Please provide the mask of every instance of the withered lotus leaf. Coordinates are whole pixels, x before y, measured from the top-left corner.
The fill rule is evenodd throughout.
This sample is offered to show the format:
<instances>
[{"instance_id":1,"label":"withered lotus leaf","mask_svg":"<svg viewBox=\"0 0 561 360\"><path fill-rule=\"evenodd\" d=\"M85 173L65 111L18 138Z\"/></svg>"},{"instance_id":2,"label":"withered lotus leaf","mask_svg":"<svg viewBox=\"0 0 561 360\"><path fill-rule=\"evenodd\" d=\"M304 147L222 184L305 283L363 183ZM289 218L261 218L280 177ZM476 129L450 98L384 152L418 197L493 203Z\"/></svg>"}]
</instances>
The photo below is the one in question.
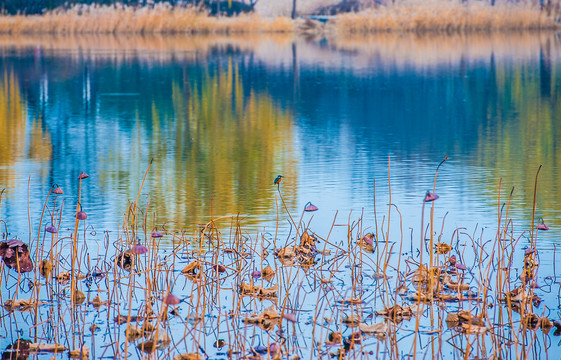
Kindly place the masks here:
<instances>
[{"instance_id":1,"label":"withered lotus leaf","mask_svg":"<svg viewBox=\"0 0 561 360\"><path fill-rule=\"evenodd\" d=\"M196 324L202 321L203 319L202 315L195 312L192 312L188 315L187 320L190 324Z\"/></svg>"},{"instance_id":2,"label":"withered lotus leaf","mask_svg":"<svg viewBox=\"0 0 561 360\"><path fill-rule=\"evenodd\" d=\"M86 345L81 348L70 351L69 352L68 356L70 357L68 358L83 359L88 359L89 357L89 349Z\"/></svg>"},{"instance_id":3,"label":"withered lotus leaf","mask_svg":"<svg viewBox=\"0 0 561 360\"><path fill-rule=\"evenodd\" d=\"M448 274L446 274L442 280L442 284L448 288L449 289L457 292L470 290L470 288L469 284L468 284L452 281L452 276Z\"/></svg>"},{"instance_id":4,"label":"withered lotus leaf","mask_svg":"<svg viewBox=\"0 0 561 360\"><path fill-rule=\"evenodd\" d=\"M292 247L288 246L289 247L282 248L277 251L276 252L277 257L282 258L293 258L295 255L294 249Z\"/></svg>"},{"instance_id":5,"label":"withered lotus leaf","mask_svg":"<svg viewBox=\"0 0 561 360\"><path fill-rule=\"evenodd\" d=\"M342 343L343 339L343 336L341 332L335 331L336 332L331 332L328 336L328 342L332 344L338 344Z\"/></svg>"},{"instance_id":6,"label":"withered lotus leaf","mask_svg":"<svg viewBox=\"0 0 561 360\"><path fill-rule=\"evenodd\" d=\"M361 242L362 241L369 245L373 246L374 244L375 239L375 235L372 233L367 233L361 238Z\"/></svg>"},{"instance_id":7,"label":"withered lotus leaf","mask_svg":"<svg viewBox=\"0 0 561 360\"><path fill-rule=\"evenodd\" d=\"M359 329L362 333L366 334L375 335L379 340L383 340L386 337L388 328L387 322L383 321L381 322L375 323L371 325L368 325L364 323L360 323L359 325Z\"/></svg>"},{"instance_id":8,"label":"withered lotus leaf","mask_svg":"<svg viewBox=\"0 0 561 360\"><path fill-rule=\"evenodd\" d=\"M453 313L451 312L447 314L446 321L448 327L458 327L460 324L460 320L458 314L459 313Z\"/></svg>"},{"instance_id":9,"label":"withered lotus leaf","mask_svg":"<svg viewBox=\"0 0 561 360\"><path fill-rule=\"evenodd\" d=\"M100 305L107 305L109 304L105 301L102 301L99 295L99 294L94 297L94 298L90 303L92 304L94 308L98 309L102 306Z\"/></svg>"},{"instance_id":10,"label":"withered lotus leaf","mask_svg":"<svg viewBox=\"0 0 561 360\"><path fill-rule=\"evenodd\" d=\"M419 292L416 292L409 294L406 298L411 301L420 302L429 302L433 300L432 294L428 293Z\"/></svg>"},{"instance_id":11,"label":"withered lotus leaf","mask_svg":"<svg viewBox=\"0 0 561 360\"><path fill-rule=\"evenodd\" d=\"M318 207L314 205L310 202L308 202L305 206L304 211L306 212L310 212L317 211L318 209Z\"/></svg>"},{"instance_id":12,"label":"withered lotus leaf","mask_svg":"<svg viewBox=\"0 0 561 360\"><path fill-rule=\"evenodd\" d=\"M267 319L279 319L280 317L280 315L273 306L266 308L262 314L260 315L263 317Z\"/></svg>"},{"instance_id":13,"label":"withered lotus leaf","mask_svg":"<svg viewBox=\"0 0 561 360\"><path fill-rule=\"evenodd\" d=\"M163 233L159 231L156 231L152 232L151 236L154 238L159 238L163 237Z\"/></svg>"},{"instance_id":14,"label":"withered lotus leaf","mask_svg":"<svg viewBox=\"0 0 561 360\"><path fill-rule=\"evenodd\" d=\"M242 283L241 283L238 288L240 293L243 294L251 295L255 293L257 293L256 287L250 284Z\"/></svg>"},{"instance_id":15,"label":"withered lotus leaf","mask_svg":"<svg viewBox=\"0 0 561 360\"><path fill-rule=\"evenodd\" d=\"M118 314L120 315L115 316L114 321L118 324L120 325L128 322L128 317L124 315ZM143 319L137 316L131 316L130 318L130 322L137 322L140 320L142 320Z\"/></svg>"},{"instance_id":16,"label":"withered lotus leaf","mask_svg":"<svg viewBox=\"0 0 561 360\"><path fill-rule=\"evenodd\" d=\"M264 279L268 281L269 281L274 277L275 273L275 272L271 267L269 264L263 271L261 274Z\"/></svg>"},{"instance_id":17,"label":"withered lotus leaf","mask_svg":"<svg viewBox=\"0 0 561 360\"><path fill-rule=\"evenodd\" d=\"M64 272L60 272L56 277L56 280L60 282L66 282L70 280L71 279L71 275L70 272L66 271L62 271Z\"/></svg>"},{"instance_id":18,"label":"withered lotus leaf","mask_svg":"<svg viewBox=\"0 0 561 360\"><path fill-rule=\"evenodd\" d=\"M372 253L374 252L374 248L373 241L368 235L370 235L371 234L367 234L361 238L357 243L360 248L364 251L368 253Z\"/></svg>"},{"instance_id":19,"label":"withered lotus leaf","mask_svg":"<svg viewBox=\"0 0 561 360\"><path fill-rule=\"evenodd\" d=\"M537 224L537 228L538 230L542 230L546 231L550 229L549 228L543 221L542 219L542 222L541 222Z\"/></svg>"},{"instance_id":20,"label":"withered lotus leaf","mask_svg":"<svg viewBox=\"0 0 561 360\"><path fill-rule=\"evenodd\" d=\"M398 304L396 304L380 311L376 311L376 314L384 317L396 323L401 323L404 319L409 320L414 314L416 310L416 307L410 306L403 307Z\"/></svg>"},{"instance_id":21,"label":"withered lotus leaf","mask_svg":"<svg viewBox=\"0 0 561 360\"><path fill-rule=\"evenodd\" d=\"M361 319L359 315L355 314L347 316L343 319L343 322L346 326L351 327L355 327L359 325Z\"/></svg>"},{"instance_id":22,"label":"withered lotus leaf","mask_svg":"<svg viewBox=\"0 0 561 360\"><path fill-rule=\"evenodd\" d=\"M484 324L483 320L480 316L476 316L470 313L470 312L466 310L462 310L458 312L458 317L461 324L467 324L479 326L483 326Z\"/></svg>"},{"instance_id":23,"label":"withered lotus leaf","mask_svg":"<svg viewBox=\"0 0 561 360\"><path fill-rule=\"evenodd\" d=\"M217 264L213 266L213 268L216 272L221 273L226 272L226 267L224 265L220 264Z\"/></svg>"},{"instance_id":24,"label":"withered lotus leaf","mask_svg":"<svg viewBox=\"0 0 561 360\"><path fill-rule=\"evenodd\" d=\"M76 290L73 297L75 303L77 304L81 304L86 300L86 296L85 295L82 291L78 290Z\"/></svg>"},{"instance_id":25,"label":"withered lotus leaf","mask_svg":"<svg viewBox=\"0 0 561 360\"><path fill-rule=\"evenodd\" d=\"M348 298L343 300L342 302L346 304L353 305L362 304L363 302L363 300L359 297L355 298Z\"/></svg>"},{"instance_id":26,"label":"withered lotus leaf","mask_svg":"<svg viewBox=\"0 0 561 360\"><path fill-rule=\"evenodd\" d=\"M455 265L455 267L459 270L465 271L469 269L463 264L459 262L456 262Z\"/></svg>"},{"instance_id":27,"label":"withered lotus leaf","mask_svg":"<svg viewBox=\"0 0 561 360\"><path fill-rule=\"evenodd\" d=\"M297 315L294 313L285 313L284 315L283 313L283 318L291 322L297 322Z\"/></svg>"},{"instance_id":28,"label":"withered lotus leaf","mask_svg":"<svg viewBox=\"0 0 561 360\"><path fill-rule=\"evenodd\" d=\"M319 241L318 240L315 236L311 235L310 235L307 231L303 233L301 237L301 241L300 246L303 247L310 249L315 248L315 243Z\"/></svg>"},{"instance_id":29,"label":"withered lotus leaf","mask_svg":"<svg viewBox=\"0 0 561 360\"><path fill-rule=\"evenodd\" d=\"M170 293L164 297L163 300L162 300L164 304L171 305L176 305L180 303L182 301L174 295Z\"/></svg>"},{"instance_id":30,"label":"withered lotus leaf","mask_svg":"<svg viewBox=\"0 0 561 360\"><path fill-rule=\"evenodd\" d=\"M241 321L247 324L256 325L265 330L271 330L274 326L278 324L280 320L280 316L273 307L267 308L264 312L258 315L252 313Z\"/></svg>"},{"instance_id":31,"label":"withered lotus leaf","mask_svg":"<svg viewBox=\"0 0 561 360\"><path fill-rule=\"evenodd\" d=\"M33 299L10 299L5 301L3 305L6 310L11 311L25 311L29 310L35 306L36 304L40 305L41 303L42 302L35 303L37 302Z\"/></svg>"},{"instance_id":32,"label":"withered lotus leaf","mask_svg":"<svg viewBox=\"0 0 561 360\"><path fill-rule=\"evenodd\" d=\"M401 284L396 290L396 294L400 295L404 295L407 294L408 290L408 288L405 284Z\"/></svg>"},{"instance_id":33,"label":"withered lotus leaf","mask_svg":"<svg viewBox=\"0 0 561 360\"><path fill-rule=\"evenodd\" d=\"M188 264L181 272L185 275L192 280L200 277L202 273L202 266L199 261L195 260Z\"/></svg>"},{"instance_id":34,"label":"withered lotus leaf","mask_svg":"<svg viewBox=\"0 0 561 360\"><path fill-rule=\"evenodd\" d=\"M19 339L13 343L7 346L7 347L2 355L2 359L27 360L30 354L30 348L31 340Z\"/></svg>"},{"instance_id":35,"label":"withered lotus leaf","mask_svg":"<svg viewBox=\"0 0 561 360\"><path fill-rule=\"evenodd\" d=\"M355 332L351 334L348 337L343 339L343 341L344 349L348 351L349 350L353 348L357 344L361 344L362 342L361 332Z\"/></svg>"},{"instance_id":36,"label":"withered lotus leaf","mask_svg":"<svg viewBox=\"0 0 561 360\"><path fill-rule=\"evenodd\" d=\"M64 272L60 272L56 277L56 280L62 283L66 283L66 282L70 281L71 277L72 276L70 272L66 271L62 271ZM81 280L87 277L84 274L80 273L75 273L75 276L77 280Z\"/></svg>"},{"instance_id":37,"label":"withered lotus leaf","mask_svg":"<svg viewBox=\"0 0 561 360\"><path fill-rule=\"evenodd\" d=\"M258 290L258 294L256 294L260 297L277 297L278 287L279 289L278 285L275 285L269 288L259 288Z\"/></svg>"},{"instance_id":38,"label":"withered lotus leaf","mask_svg":"<svg viewBox=\"0 0 561 360\"><path fill-rule=\"evenodd\" d=\"M425 202L430 202L435 200L439 198L440 197L436 194L430 193L428 190L425 196L424 201Z\"/></svg>"},{"instance_id":39,"label":"withered lotus leaf","mask_svg":"<svg viewBox=\"0 0 561 360\"><path fill-rule=\"evenodd\" d=\"M251 314L250 315L246 317L241 321L247 324L259 324L262 319L259 315Z\"/></svg>"},{"instance_id":40,"label":"withered lotus leaf","mask_svg":"<svg viewBox=\"0 0 561 360\"><path fill-rule=\"evenodd\" d=\"M243 295L255 296L261 298L276 298L278 291L278 285L275 285L269 288L265 288L258 286L253 285L244 283L241 283L238 287L239 293Z\"/></svg>"},{"instance_id":41,"label":"withered lotus leaf","mask_svg":"<svg viewBox=\"0 0 561 360\"><path fill-rule=\"evenodd\" d=\"M185 354L180 354L175 356L173 359L174 360L201 360L203 359L201 355L196 353L183 353Z\"/></svg>"},{"instance_id":42,"label":"withered lotus leaf","mask_svg":"<svg viewBox=\"0 0 561 360\"><path fill-rule=\"evenodd\" d=\"M131 247L130 251L134 254L139 255L145 254L148 252L148 248L145 246L141 244L135 244L135 245Z\"/></svg>"},{"instance_id":43,"label":"withered lotus leaf","mask_svg":"<svg viewBox=\"0 0 561 360\"><path fill-rule=\"evenodd\" d=\"M154 333L150 338L150 339L137 345L137 348L142 351L147 353L151 353L158 349L162 349L167 347L171 344L171 339L167 333L164 329L160 329Z\"/></svg>"},{"instance_id":44,"label":"withered lotus leaf","mask_svg":"<svg viewBox=\"0 0 561 360\"><path fill-rule=\"evenodd\" d=\"M418 268L413 274L411 281L413 285L416 285L428 283L430 279L430 274L426 266L422 264L420 264Z\"/></svg>"},{"instance_id":45,"label":"withered lotus leaf","mask_svg":"<svg viewBox=\"0 0 561 360\"><path fill-rule=\"evenodd\" d=\"M143 333L144 331L144 336L148 336L155 331L155 326L151 323L146 321L146 322L143 323L142 327Z\"/></svg>"},{"instance_id":46,"label":"withered lotus leaf","mask_svg":"<svg viewBox=\"0 0 561 360\"><path fill-rule=\"evenodd\" d=\"M129 250L126 250L119 254L118 254L115 260L117 265L124 270L129 272L132 270L132 266L134 258L134 254Z\"/></svg>"},{"instance_id":47,"label":"withered lotus leaf","mask_svg":"<svg viewBox=\"0 0 561 360\"><path fill-rule=\"evenodd\" d=\"M31 343L29 346L30 351L35 352L54 352L52 353L63 352L67 350L69 349L63 345L62 345L55 343L51 344L45 343Z\"/></svg>"},{"instance_id":48,"label":"withered lotus leaf","mask_svg":"<svg viewBox=\"0 0 561 360\"><path fill-rule=\"evenodd\" d=\"M52 265L49 259L43 259L39 265L39 269L40 273L44 278L48 278L49 277L52 270Z\"/></svg>"},{"instance_id":49,"label":"withered lotus leaf","mask_svg":"<svg viewBox=\"0 0 561 360\"><path fill-rule=\"evenodd\" d=\"M28 246L21 241L16 239L12 239L12 240L0 242L0 255L7 267L14 269L19 273L29 272L33 270L33 263L30 257Z\"/></svg>"},{"instance_id":50,"label":"withered lotus leaf","mask_svg":"<svg viewBox=\"0 0 561 360\"><path fill-rule=\"evenodd\" d=\"M125 331L125 333L127 341L131 342L135 342L136 341L144 336L144 332L140 329L137 327L132 325L128 325Z\"/></svg>"},{"instance_id":51,"label":"withered lotus leaf","mask_svg":"<svg viewBox=\"0 0 561 360\"><path fill-rule=\"evenodd\" d=\"M553 326L552 322L546 317L542 317L539 321L539 327L543 330L541 331L547 335Z\"/></svg>"},{"instance_id":52,"label":"withered lotus leaf","mask_svg":"<svg viewBox=\"0 0 561 360\"><path fill-rule=\"evenodd\" d=\"M461 324L461 331L466 334L470 334L481 335L485 334L489 329L487 327L470 324L464 323L465 324Z\"/></svg>"},{"instance_id":53,"label":"withered lotus leaf","mask_svg":"<svg viewBox=\"0 0 561 360\"><path fill-rule=\"evenodd\" d=\"M561 335L561 322L559 321L553 321L553 326L555 326L554 336L558 336Z\"/></svg>"},{"instance_id":54,"label":"withered lotus leaf","mask_svg":"<svg viewBox=\"0 0 561 360\"><path fill-rule=\"evenodd\" d=\"M523 317L522 316L521 322L525 329L536 330L539 326L541 320L536 314L532 313L531 313L527 315Z\"/></svg>"},{"instance_id":55,"label":"withered lotus leaf","mask_svg":"<svg viewBox=\"0 0 561 360\"><path fill-rule=\"evenodd\" d=\"M438 254L445 254L449 253L452 249L452 248L449 244L445 243L437 243L435 246L435 252Z\"/></svg>"},{"instance_id":56,"label":"withered lotus leaf","mask_svg":"<svg viewBox=\"0 0 561 360\"><path fill-rule=\"evenodd\" d=\"M213 345L213 347L218 348L222 348L226 344L225 340L221 339L218 339Z\"/></svg>"}]
</instances>

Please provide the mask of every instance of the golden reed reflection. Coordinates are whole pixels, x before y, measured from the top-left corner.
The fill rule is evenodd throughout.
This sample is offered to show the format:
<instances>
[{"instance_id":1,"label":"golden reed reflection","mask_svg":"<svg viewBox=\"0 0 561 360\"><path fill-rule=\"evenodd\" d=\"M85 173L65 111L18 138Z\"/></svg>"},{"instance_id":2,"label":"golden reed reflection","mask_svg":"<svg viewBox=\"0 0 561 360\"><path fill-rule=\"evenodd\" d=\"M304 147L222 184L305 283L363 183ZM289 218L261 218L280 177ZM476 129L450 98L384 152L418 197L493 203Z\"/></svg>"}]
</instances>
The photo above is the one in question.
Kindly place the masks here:
<instances>
[{"instance_id":1,"label":"golden reed reflection","mask_svg":"<svg viewBox=\"0 0 561 360\"><path fill-rule=\"evenodd\" d=\"M181 57L194 59L215 49L230 47L253 53L255 61L273 65L292 65L296 62L301 70L306 63L320 64L326 68L348 67L351 71L374 68L378 71L391 71L402 68L424 69L439 66L459 66L479 62L493 71L490 85L496 90L496 95L487 99L487 119L494 119L477 136L473 157L482 169L497 170L497 181L484 182L488 192L498 194L498 179L503 177L503 189L515 185L525 204L530 204L535 172L539 163L545 166L540 176L539 197L542 209L556 209L561 195L561 158L556 141L561 135L561 129L556 114L560 113L558 64L561 57L561 39L556 32L466 33L462 34L376 34L340 37L336 34L328 35L328 47L313 40L291 35L202 36L136 36L128 35L56 36L0 36L0 51L67 51L70 57L111 58L119 62L132 58L165 63ZM293 148L292 115L289 110L281 110L265 90L243 97L244 85L232 63L224 73L205 72L200 80L188 79L187 75L173 84L173 109L164 109L154 101L150 127L154 132L147 140L139 118L136 136L132 136L133 148L148 152L145 159L167 154L160 166L155 166L149 178L150 193L157 212L180 224L193 224L210 215L211 201L214 215L242 213L260 214L274 210L274 189L270 183L278 172L297 180L297 159ZM17 83L10 74L4 76L0 93L1 163L6 163L21 151L25 137L24 100L7 101L21 95ZM119 155L106 159L107 182L114 185L124 178L110 179L120 173ZM296 188L283 183L290 207L296 202ZM39 136L47 148L49 143L47 134ZM37 156L50 156L48 151L39 151ZM38 122L34 134L43 134ZM129 180L132 194L136 184Z\"/></svg>"},{"instance_id":2,"label":"golden reed reflection","mask_svg":"<svg viewBox=\"0 0 561 360\"><path fill-rule=\"evenodd\" d=\"M360 36L334 37L332 41L335 49L342 50L355 53L358 60L357 66L372 65L372 60L376 60L397 66L409 65L416 68L444 64L458 64L462 61L469 61L488 60L492 55L498 60L507 58L524 61L537 58L542 47L548 42L552 44L552 56L559 58L561 54L561 40L556 32L552 31L532 32L525 32L514 32L472 33L468 34L454 33L450 34L434 33L419 34L413 33L398 34L392 33L382 33Z\"/></svg>"},{"instance_id":3,"label":"golden reed reflection","mask_svg":"<svg viewBox=\"0 0 561 360\"><path fill-rule=\"evenodd\" d=\"M524 63L516 62L508 66L496 66L490 74L490 82L497 89L497 94L488 98L485 111L488 119L496 118L496 124L491 131L481 131L478 137L478 166L489 169L496 169L497 181L487 185L492 190L497 191L499 176L503 179L503 192L509 192L511 187L515 186L515 196L524 204L526 209L532 208L534 186L535 178L539 165L543 165L538 181L538 202L539 216L558 211L561 197L561 153L558 140L561 136L561 124L558 117L561 112L561 89L559 53L560 48L559 39L555 38L539 43L540 48L537 54L537 66L528 66Z\"/></svg>"},{"instance_id":4,"label":"golden reed reflection","mask_svg":"<svg viewBox=\"0 0 561 360\"><path fill-rule=\"evenodd\" d=\"M450 64L487 59L492 55L498 60L504 58L514 58L522 61L536 58L545 43L551 42L551 56L558 59L561 55L558 32L553 31L527 32L478 32L466 34L456 33L449 34L441 33L378 33L362 35L355 34L321 33L317 36L306 37L286 34L206 35L134 35L130 34L70 35L41 35L27 36L22 34L6 35L0 34L0 49L19 51L32 50L39 54L43 52L48 54L53 51L68 51L68 57L109 58L120 60L138 58L163 62L182 58L193 59L212 50L228 47L255 53L258 59L265 61L291 62L294 55L293 44L298 48L298 62L316 62L330 55L330 62L324 66L347 64L358 69L370 66L375 62L398 66L408 65L416 67L432 66L445 63ZM316 40L321 40L325 35L330 46L320 46Z\"/></svg>"},{"instance_id":5,"label":"golden reed reflection","mask_svg":"<svg viewBox=\"0 0 561 360\"><path fill-rule=\"evenodd\" d=\"M143 35L121 34L117 35L109 34L76 35L72 34L62 35L10 35L0 34L0 49L10 49L15 51L30 50L34 51L38 54L48 54L54 51L67 51L69 57L110 58L117 60L124 60L131 58L149 59L155 61L168 61L172 59L193 59L197 56L204 55L210 51L222 47L233 47L242 51L252 51L256 48L269 43L281 47L289 47L295 37L289 34L272 34L268 35L248 34L241 36L204 35L189 36L181 35Z\"/></svg>"},{"instance_id":6,"label":"golden reed reflection","mask_svg":"<svg viewBox=\"0 0 561 360\"><path fill-rule=\"evenodd\" d=\"M154 159L154 164L148 174L145 194L150 193L150 211L156 213L158 219L169 222L168 229L184 229L216 217L232 215L252 216L243 221L244 225L259 225L263 218L258 215L269 214L275 211L275 188L272 184L274 177L281 172L291 180L282 186L283 195L288 207L293 209L297 200L298 167L294 147L292 115L275 104L268 93L256 91L244 96L244 85L239 75L237 66L230 62L225 71L217 72L206 71L197 79L189 79L186 71L181 79L172 83L172 108L161 107L153 100L150 120L137 118L136 133L131 134L131 148L145 159ZM122 166L122 155L115 153L100 164L103 187L124 186L130 189L137 185L136 176L123 177L119 170ZM145 134L150 127L150 135Z\"/></svg>"},{"instance_id":7,"label":"golden reed reflection","mask_svg":"<svg viewBox=\"0 0 561 360\"><path fill-rule=\"evenodd\" d=\"M42 127L40 119L33 119L28 124L27 115L27 106L23 96L17 79L13 72L5 71L0 76L0 169L0 187L10 187L20 184L16 184L18 176L16 164L23 159L30 159L36 161L45 162L51 160L52 150L50 136Z\"/></svg>"}]
</instances>

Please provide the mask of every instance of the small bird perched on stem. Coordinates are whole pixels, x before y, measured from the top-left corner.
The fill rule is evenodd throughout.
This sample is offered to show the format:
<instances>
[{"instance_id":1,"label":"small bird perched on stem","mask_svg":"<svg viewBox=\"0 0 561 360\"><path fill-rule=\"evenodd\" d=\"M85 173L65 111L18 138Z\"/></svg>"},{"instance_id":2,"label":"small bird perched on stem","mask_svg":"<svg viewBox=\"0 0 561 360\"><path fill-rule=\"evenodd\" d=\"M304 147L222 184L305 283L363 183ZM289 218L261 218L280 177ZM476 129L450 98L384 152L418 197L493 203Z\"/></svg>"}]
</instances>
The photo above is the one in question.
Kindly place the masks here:
<instances>
[{"instance_id":1,"label":"small bird perched on stem","mask_svg":"<svg viewBox=\"0 0 561 360\"><path fill-rule=\"evenodd\" d=\"M280 183L283 177L282 175L278 175L275 179L273 184L278 186L279 188L280 184Z\"/></svg>"}]
</instances>

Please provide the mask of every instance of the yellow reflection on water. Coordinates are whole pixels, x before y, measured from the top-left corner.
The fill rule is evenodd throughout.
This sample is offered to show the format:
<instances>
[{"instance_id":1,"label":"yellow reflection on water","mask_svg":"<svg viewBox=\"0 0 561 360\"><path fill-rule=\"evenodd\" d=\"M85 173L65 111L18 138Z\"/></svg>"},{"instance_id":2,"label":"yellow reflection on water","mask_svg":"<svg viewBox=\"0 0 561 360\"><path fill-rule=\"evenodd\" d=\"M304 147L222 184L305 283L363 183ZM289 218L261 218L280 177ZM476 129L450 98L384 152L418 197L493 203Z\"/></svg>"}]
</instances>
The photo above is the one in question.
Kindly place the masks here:
<instances>
[{"instance_id":1,"label":"yellow reflection on water","mask_svg":"<svg viewBox=\"0 0 561 360\"><path fill-rule=\"evenodd\" d=\"M560 49L559 42L555 44L548 40L540 45L538 66L529 66L524 63L515 62L509 66L496 66L496 76L491 77L498 93L495 100L489 99L486 111L488 119L496 117L495 126L484 129L478 134L477 165L487 169L495 169L496 181L485 185L497 192L499 178L503 178L503 188L509 191L511 186L515 186L515 194L524 206L531 211L536 173L539 165L543 165L539 176L537 197L539 214L554 216L553 212L558 211L561 200L561 146L559 140L561 136L561 103L559 63L556 59Z\"/></svg>"},{"instance_id":2,"label":"yellow reflection on water","mask_svg":"<svg viewBox=\"0 0 561 360\"><path fill-rule=\"evenodd\" d=\"M25 147L25 135L26 121L23 101L22 100L20 90L13 73L4 73L3 80L0 84L0 163L4 166L14 164L24 151Z\"/></svg>"},{"instance_id":3,"label":"yellow reflection on water","mask_svg":"<svg viewBox=\"0 0 561 360\"><path fill-rule=\"evenodd\" d=\"M290 208L296 203L296 185L298 177L294 147L292 115L275 104L267 92L254 92L244 96L244 86L238 74L238 67L230 62L226 70L218 73L205 72L199 80L191 80L185 89L175 80L172 85L173 109L162 109L153 101L150 127L151 133L148 139L140 130L144 127L141 118L137 120L137 134L132 134L132 149L147 158L155 160L147 178L147 191L150 195L150 209L161 221L174 222L167 228L184 229L209 220L211 215L215 217L238 214L254 216L275 213L275 189L272 183L277 173L283 173L290 181L283 185L283 195ZM121 157L114 154L103 164L101 178L110 183L117 183L118 172L113 171L121 165ZM244 225L259 224L262 219L246 219Z\"/></svg>"},{"instance_id":4,"label":"yellow reflection on water","mask_svg":"<svg viewBox=\"0 0 561 360\"><path fill-rule=\"evenodd\" d=\"M137 58L164 63L186 58L197 59L214 49L229 47L253 53L256 61L276 66L314 64L327 70L345 67L353 70L377 67L378 71L391 72L401 68L420 69L439 66L447 67L479 62L487 68L492 61L495 76L489 86L496 88L497 96L486 100L488 124L483 122L470 155L474 165L480 169L496 172L496 181L484 181L481 186L494 195L498 193L498 179L503 177L503 188L515 185L525 205L531 205L534 175L539 164L543 164L538 195L541 209L557 209L561 198L561 152L558 145L561 134L558 67L561 57L561 40L556 32L521 33L428 34L379 34L340 38L328 36L329 46L288 35L213 37L105 35L101 36L0 36L0 49L33 50L37 53L62 50L77 58L113 58L118 61ZM162 108L155 100L152 104L150 131L145 130L145 119L137 119L136 130L130 135L132 159L135 164L143 164L142 160L154 158L155 162L149 174L147 186L153 208L160 218L176 222L178 227L193 225L209 217L212 211L214 216L239 213L257 215L275 212L273 178L281 173L288 179L283 184L285 198L291 207L296 203L297 160L293 135L293 113L278 106L265 89L242 97L244 85L237 75L237 67L231 64L226 71L218 73L206 72L198 79L190 79L186 73L172 84L173 109ZM13 75L5 75L0 90L0 165L13 164L16 154L24 152L25 134L25 105ZM124 180L126 174L142 174L144 165L122 169L124 156L116 151L103 159L101 182L126 188L127 198L134 198L139 184ZM51 157L48 136L37 121L32 128L31 157ZM120 209L127 207L123 200Z\"/></svg>"},{"instance_id":5,"label":"yellow reflection on water","mask_svg":"<svg viewBox=\"0 0 561 360\"><path fill-rule=\"evenodd\" d=\"M19 161L25 158L41 162L50 160L52 152L50 137L48 133L45 133L39 121L33 119L29 126L27 119L27 106L25 102L19 85L14 73L5 71L0 79L0 187L12 187L16 185L22 185L17 183L18 172L15 166Z\"/></svg>"}]
</instances>

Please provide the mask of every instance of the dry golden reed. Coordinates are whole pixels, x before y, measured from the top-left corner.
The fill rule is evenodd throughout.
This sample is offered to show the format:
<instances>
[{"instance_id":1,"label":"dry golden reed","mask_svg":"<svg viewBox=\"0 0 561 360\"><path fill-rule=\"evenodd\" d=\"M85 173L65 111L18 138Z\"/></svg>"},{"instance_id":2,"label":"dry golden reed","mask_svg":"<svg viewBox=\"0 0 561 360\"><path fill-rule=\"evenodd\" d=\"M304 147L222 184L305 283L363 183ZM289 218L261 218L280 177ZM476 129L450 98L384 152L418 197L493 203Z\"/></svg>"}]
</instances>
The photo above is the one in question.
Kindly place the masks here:
<instances>
[{"instance_id":1,"label":"dry golden reed","mask_svg":"<svg viewBox=\"0 0 561 360\"><path fill-rule=\"evenodd\" d=\"M254 14L227 18L219 18L208 16L205 12L193 7L173 7L166 3L159 3L152 7L143 7L137 8L123 5L105 6L93 6L79 5L64 11L55 11L42 15L18 16L0 16L0 33L20 34L45 33L61 34L80 33L100 34L115 33L151 33L155 34L192 33L224 34L235 33L268 32L293 32L293 24L291 19L282 17L270 18L262 18Z\"/></svg>"},{"instance_id":2,"label":"dry golden reed","mask_svg":"<svg viewBox=\"0 0 561 360\"><path fill-rule=\"evenodd\" d=\"M432 31L446 31L450 32L467 31L520 30L553 29L560 27L554 17L541 10L537 3L513 2L497 2L493 7L489 2L477 1L469 1L463 2L459 0L446 1L440 0L405 0L361 12L339 15L334 22L336 30L343 33L366 33L380 31L415 32Z\"/></svg>"},{"instance_id":3,"label":"dry golden reed","mask_svg":"<svg viewBox=\"0 0 561 360\"><path fill-rule=\"evenodd\" d=\"M291 33L298 31L293 20L287 17L263 17L256 14L246 14L234 17L212 17L200 9L193 7L174 7L167 3L159 3L153 6L137 7L121 5L104 6L92 5L78 5L66 10L53 11L43 15L15 16L0 15L0 33L9 34L79 34L237 34L260 33ZM522 2L499 2L494 6L482 1L440 0L404 0L356 13L340 14L328 22L327 28L343 34L354 33L362 34L381 31L400 32L413 32L436 31L460 32L506 30L551 29L560 28L555 15L541 9L538 3ZM559 14L559 9L555 7L553 13Z\"/></svg>"}]
</instances>

